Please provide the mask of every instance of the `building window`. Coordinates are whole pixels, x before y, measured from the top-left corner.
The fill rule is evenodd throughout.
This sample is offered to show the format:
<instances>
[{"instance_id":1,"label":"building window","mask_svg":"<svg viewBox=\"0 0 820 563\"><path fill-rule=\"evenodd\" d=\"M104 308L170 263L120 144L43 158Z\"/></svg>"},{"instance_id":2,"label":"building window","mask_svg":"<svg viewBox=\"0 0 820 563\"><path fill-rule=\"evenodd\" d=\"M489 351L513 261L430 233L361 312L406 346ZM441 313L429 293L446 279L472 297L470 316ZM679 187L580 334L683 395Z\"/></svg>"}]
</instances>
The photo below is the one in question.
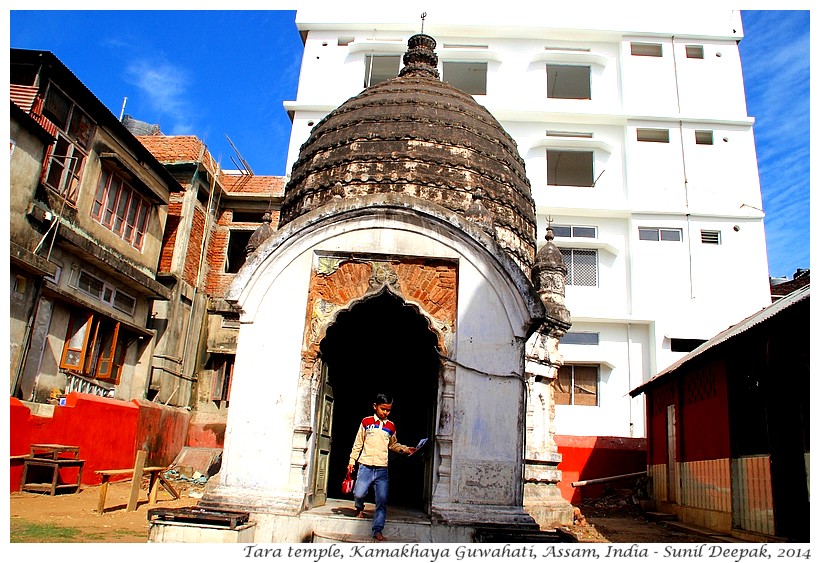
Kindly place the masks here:
<instances>
[{"instance_id":1,"label":"building window","mask_svg":"<svg viewBox=\"0 0 820 563\"><path fill-rule=\"evenodd\" d=\"M682 241L682 229L656 228L639 227L639 239L646 241L671 241L678 242Z\"/></svg>"},{"instance_id":2,"label":"building window","mask_svg":"<svg viewBox=\"0 0 820 563\"><path fill-rule=\"evenodd\" d=\"M567 332L560 340L560 344L587 345L599 345L599 333L595 332Z\"/></svg>"},{"instance_id":3,"label":"building window","mask_svg":"<svg viewBox=\"0 0 820 563\"><path fill-rule=\"evenodd\" d=\"M701 242L704 244L721 245L721 231L717 230L701 230Z\"/></svg>"},{"instance_id":4,"label":"building window","mask_svg":"<svg viewBox=\"0 0 820 563\"><path fill-rule=\"evenodd\" d=\"M558 377L555 381L554 390L555 405L598 406L599 370L598 365L565 365L559 368Z\"/></svg>"},{"instance_id":5,"label":"building window","mask_svg":"<svg viewBox=\"0 0 820 563\"><path fill-rule=\"evenodd\" d=\"M49 148L44 164L44 184L62 195L71 203L76 203L81 175L94 130L94 123L81 109L53 84L49 84L43 104L43 114L59 128L56 143Z\"/></svg>"},{"instance_id":6,"label":"building window","mask_svg":"<svg viewBox=\"0 0 820 563\"><path fill-rule=\"evenodd\" d=\"M248 230L230 230L225 266L225 273L237 273L245 261L246 255L246 249L250 239L254 231Z\"/></svg>"},{"instance_id":7,"label":"building window","mask_svg":"<svg viewBox=\"0 0 820 563\"><path fill-rule=\"evenodd\" d=\"M669 129L659 129L637 128L637 140L641 142L646 142L669 143Z\"/></svg>"},{"instance_id":8,"label":"building window","mask_svg":"<svg viewBox=\"0 0 820 563\"><path fill-rule=\"evenodd\" d=\"M590 72L590 66L585 66L550 64L546 65L547 77L547 98L568 99L591 99Z\"/></svg>"},{"instance_id":9,"label":"building window","mask_svg":"<svg viewBox=\"0 0 820 563\"><path fill-rule=\"evenodd\" d=\"M126 349L124 334L120 329L121 324L108 318L89 312L77 312L71 316L60 363L60 367L85 376L117 383L120 377Z\"/></svg>"},{"instance_id":10,"label":"building window","mask_svg":"<svg viewBox=\"0 0 820 563\"><path fill-rule=\"evenodd\" d=\"M709 130L695 130L695 140L696 144L705 145L713 145L713 131Z\"/></svg>"},{"instance_id":11,"label":"building window","mask_svg":"<svg viewBox=\"0 0 820 563\"><path fill-rule=\"evenodd\" d=\"M364 87L366 88L380 83L386 80L397 77L400 68L401 58L399 55L366 55L365 60L365 66Z\"/></svg>"},{"instance_id":12,"label":"building window","mask_svg":"<svg viewBox=\"0 0 820 563\"><path fill-rule=\"evenodd\" d=\"M113 169L103 168L95 195L91 214L94 219L137 249L142 249L149 220L151 204L135 190Z\"/></svg>"},{"instance_id":13,"label":"building window","mask_svg":"<svg viewBox=\"0 0 820 563\"><path fill-rule=\"evenodd\" d=\"M686 53L686 57L694 59L704 59L703 46L701 45L685 45Z\"/></svg>"},{"instance_id":14,"label":"building window","mask_svg":"<svg viewBox=\"0 0 820 563\"><path fill-rule=\"evenodd\" d=\"M635 56L662 57L663 53L662 45L653 43L639 43L633 42L631 45L631 54Z\"/></svg>"},{"instance_id":15,"label":"building window","mask_svg":"<svg viewBox=\"0 0 820 563\"><path fill-rule=\"evenodd\" d=\"M597 228L588 226L564 225L553 225L552 227L554 236L564 238L597 238Z\"/></svg>"},{"instance_id":16,"label":"building window","mask_svg":"<svg viewBox=\"0 0 820 563\"><path fill-rule=\"evenodd\" d=\"M211 391L211 398L217 407L227 407L229 403L235 356L229 355L215 354L212 359L214 368Z\"/></svg>"},{"instance_id":17,"label":"building window","mask_svg":"<svg viewBox=\"0 0 820 563\"><path fill-rule=\"evenodd\" d=\"M565 265L567 268L566 285L583 286L590 286L594 287L598 285L597 274L598 255L596 250L566 249L562 248L560 251L564 260Z\"/></svg>"},{"instance_id":18,"label":"building window","mask_svg":"<svg viewBox=\"0 0 820 563\"><path fill-rule=\"evenodd\" d=\"M69 285L98 300L128 314L133 314L136 306L136 298L121 291L117 288L106 283L102 280L83 270L81 270L75 280L71 280Z\"/></svg>"},{"instance_id":19,"label":"building window","mask_svg":"<svg viewBox=\"0 0 820 563\"><path fill-rule=\"evenodd\" d=\"M592 151L557 150L547 149L547 185L554 185L588 187L593 187L593 167L594 155Z\"/></svg>"},{"instance_id":20,"label":"building window","mask_svg":"<svg viewBox=\"0 0 820 563\"><path fill-rule=\"evenodd\" d=\"M487 62L468 62L446 61L442 63L443 80L455 87L471 95L486 95L487 77Z\"/></svg>"}]
</instances>

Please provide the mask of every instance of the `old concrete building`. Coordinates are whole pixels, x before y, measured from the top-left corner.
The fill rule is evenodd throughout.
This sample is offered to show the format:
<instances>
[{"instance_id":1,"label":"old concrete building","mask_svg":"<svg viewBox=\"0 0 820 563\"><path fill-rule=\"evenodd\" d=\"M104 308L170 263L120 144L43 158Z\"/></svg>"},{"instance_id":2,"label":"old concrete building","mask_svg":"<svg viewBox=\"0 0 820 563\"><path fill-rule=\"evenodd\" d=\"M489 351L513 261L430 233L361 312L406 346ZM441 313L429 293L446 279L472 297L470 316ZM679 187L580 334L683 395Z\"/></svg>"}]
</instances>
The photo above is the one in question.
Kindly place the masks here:
<instances>
[{"instance_id":1,"label":"old concrete building","mask_svg":"<svg viewBox=\"0 0 820 563\"><path fill-rule=\"evenodd\" d=\"M151 375L149 366L154 345L153 332L147 325L152 303L170 298L170 292L156 277L169 196L176 181L77 78L50 52L11 49L12 149L10 195L11 283L11 396L39 403L56 402L60 396L76 391L127 400L144 397Z\"/></svg>"},{"instance_id":2,"label":"old concrete building","mask_svg":"<svg viewBox=\"0 0 820 563\"><path fill-rule=\"evenodd\" d=\"M151 326L157 331L157 343L154 358L154 373L148 397L166 403L192 407L193 413L189 438L196 444L221 448L230 390L239 321L237 312L224 301L224 294L245 260L248 245L254 233L263 225L263 216L269 211L270 222L278 222L284 182L282 177L258 175L245 171L226 172L213 157L204 142L193 136L167 136L157 132L151 135L138 136L139 141L176 177L179 188L170 194L168 217L157 275L173 292L172 298L153 307Z\"/></svg>"},{"instance_id":3,"label":"old concrete building","mask_svg":"<svg viewBox=\"0 0 820 563\"><path fill-rule=\"evenodd\" d=\"M523 163L514 142L493 117L469 95L439 80L433 38L419 33L410 38L400 75L363 91L319 121L301 151L285 190L278 229L247 259L225 297L241 314L222 470L201 503L204 507L248 510L257 524L255 541L304 541L317 531L316 511L341 496L340 486L358 421L370 412L375 393L386 392L395 397L393 415L403 444L430 438L425 454L391 461L391 504L417 514L417 526L388 522L387 534L396 533L405 541L469 541L477 525L537 525L524 508L525 452L529 376L525 370L527 343L540 329L541 341L553 343L570 325L563 303L563 265L536 253L534 206ZM546 440L526 445L535 461L550 462ZM548 377L555 355L541 349L529 355L540 361ZM549 484L542 468L531 473L533 483ZM353 527L369 524L348 519Z\"/></svg>"}]
</instances>

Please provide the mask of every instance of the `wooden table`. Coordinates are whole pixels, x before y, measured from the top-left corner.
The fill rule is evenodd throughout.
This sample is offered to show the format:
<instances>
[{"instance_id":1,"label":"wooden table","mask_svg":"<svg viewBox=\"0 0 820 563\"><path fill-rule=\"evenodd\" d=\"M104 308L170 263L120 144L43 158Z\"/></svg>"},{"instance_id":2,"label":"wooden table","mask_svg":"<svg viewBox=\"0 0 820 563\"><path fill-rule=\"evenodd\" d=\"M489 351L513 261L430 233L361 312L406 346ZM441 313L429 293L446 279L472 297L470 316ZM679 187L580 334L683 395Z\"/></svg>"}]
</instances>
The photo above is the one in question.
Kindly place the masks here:
<instances>
[{"instance_id":1,"label":"wooden table","mask_svg":"<svg viewBox=\"0 0 820 563\"><path fill-rule=\"evenodd\" d=\"M53 497L58 490L69 489L74 489L74 492L79 492L82 475L84 460L79 459L79 447L59 444L31 444L29 455L25 457L21 483L21 490L35 492L47 492ZM42 467L51 470L51 482L28 483L29 468ZM78 467L76 483L59 483L59 470L65 467Z\"/></svg>"}]
</instances>

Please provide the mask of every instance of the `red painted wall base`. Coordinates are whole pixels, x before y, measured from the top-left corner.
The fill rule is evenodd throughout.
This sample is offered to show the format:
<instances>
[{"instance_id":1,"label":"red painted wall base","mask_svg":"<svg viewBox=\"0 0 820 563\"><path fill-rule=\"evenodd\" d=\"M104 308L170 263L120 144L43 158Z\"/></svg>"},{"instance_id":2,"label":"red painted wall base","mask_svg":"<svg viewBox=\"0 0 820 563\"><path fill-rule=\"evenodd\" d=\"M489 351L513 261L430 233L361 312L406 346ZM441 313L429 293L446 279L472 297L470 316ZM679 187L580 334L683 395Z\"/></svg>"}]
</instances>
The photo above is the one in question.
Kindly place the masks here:
<instances>
[{"instance_id":1,"label":"red painted wall base","mask_svg":"<svg viewBox=\"0 0 820 563\"><path fill-rule=\"evenodd\" d=\"M572 482L628 474L646 470L647 466L646 440L642 438L556 436L555 441L558 447L558 453L562 455L562 461L557 468L562 471L562 480L559 484L559 489L565 499L575 505L585 498L598 498L605 493L605 485L588 485L576 488L572 488ZM634 480L615 481L608 486L615 488L630 487L634 484Z\"/></svg>"},{"instance_id":2,"label":"red painted wall base","mask_svg":"<svg viewBox=\"0 0 820 563\"><path fill-rule=\"evenodd\" d=\"M69 393L65 406L54 406L53 417L35 416L25 404L14 398L10 398L10 456L29 454L30 445L40 443L80 446L80 458L85 460L81 484L91 485L98 484L102 481L96 470L133 468L137 449L148 450L147 465L169 465L185 444L190 416L188 411L142 400L124 401L78 393ZM23 460L11 460L10 477L10 491L21 490ZM61 482L73 482L68 468L66 475L60 474Z\"/></svg>"}]
</instances>

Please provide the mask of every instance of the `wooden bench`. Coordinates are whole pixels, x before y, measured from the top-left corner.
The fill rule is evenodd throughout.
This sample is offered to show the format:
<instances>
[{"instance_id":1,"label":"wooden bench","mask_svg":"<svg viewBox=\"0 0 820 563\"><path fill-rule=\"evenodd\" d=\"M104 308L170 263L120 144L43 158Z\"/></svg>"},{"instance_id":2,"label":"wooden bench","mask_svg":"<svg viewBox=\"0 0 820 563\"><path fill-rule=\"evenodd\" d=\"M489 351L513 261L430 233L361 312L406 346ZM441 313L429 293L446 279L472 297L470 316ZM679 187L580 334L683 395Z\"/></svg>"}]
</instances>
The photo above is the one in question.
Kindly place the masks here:
<instances>
[{"instance_id":1,"label":"wooden bench","mask_svg":"<svg viewBox=\"0 0 820 563\"><path fill-rule=\"evenodd\" d=\"M135 467L130 469L99 470L95 471L102 479L98 503L97 512L103 514L110 479L112 476L125 475L132 475L132 486L126 511L132 511L136 510L142 476L147 473L149 477L149 504L155 504L159 487L162 486L175 499L179 499L180 495L162 474L168 468L159 466L144 467L146 452L140 451L137 456Z\"/></svg>"}]
</instances>

